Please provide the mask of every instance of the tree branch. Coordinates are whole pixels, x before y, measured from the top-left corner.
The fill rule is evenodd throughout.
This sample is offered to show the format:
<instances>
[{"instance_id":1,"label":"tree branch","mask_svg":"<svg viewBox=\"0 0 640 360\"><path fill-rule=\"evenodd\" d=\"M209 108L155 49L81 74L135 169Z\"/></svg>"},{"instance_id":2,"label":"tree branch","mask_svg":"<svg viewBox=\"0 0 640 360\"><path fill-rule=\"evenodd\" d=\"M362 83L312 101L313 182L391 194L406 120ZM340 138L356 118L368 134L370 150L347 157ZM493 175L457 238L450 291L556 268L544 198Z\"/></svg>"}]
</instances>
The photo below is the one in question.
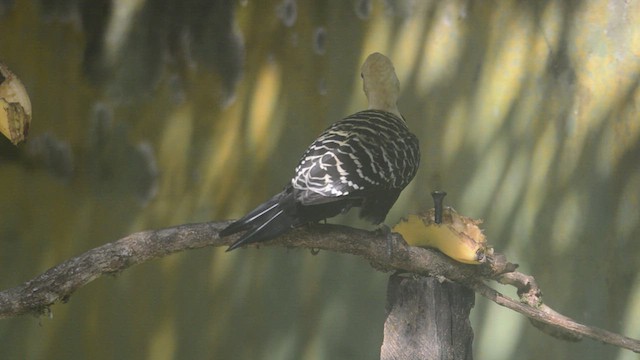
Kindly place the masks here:
<instances>
[{"instance_id":1,"label":"tree branch","mask_svg":"<svg viewBox=\"0 0 640 360\"><path fill-rule=\"evenodd\" d=\"M554 311L542 303L540 290L532 277L515 271L516 265L509 263L503 255L495 254L488 263L478 266L457 263L436 251L408 246L395 235L390 243L383 231L368 231L337 225L312 225L296 229L261 246L283 245L289 247L327 250L363 256L377 269L383 271L399 271L451 280L465 285L496 303L525 315L544 331L562 339L577 340L584 336L640 353L640 341L594 327L581 324ZM111 243L90 250L53 267L42 274L16 287L0 292L0 319L13 317L25 314L48 315L50 306L58 302L66 302L74 292L100 276L118 273L133 265L181 251L212 246L229 246L237 237L218 238L218 234L229 222L208 222L210 223L189 224L157 230L138 232ZM505 296L485 284L486 279L491 279L517 287L521 302Z\"/></svg>"}]
</instances>

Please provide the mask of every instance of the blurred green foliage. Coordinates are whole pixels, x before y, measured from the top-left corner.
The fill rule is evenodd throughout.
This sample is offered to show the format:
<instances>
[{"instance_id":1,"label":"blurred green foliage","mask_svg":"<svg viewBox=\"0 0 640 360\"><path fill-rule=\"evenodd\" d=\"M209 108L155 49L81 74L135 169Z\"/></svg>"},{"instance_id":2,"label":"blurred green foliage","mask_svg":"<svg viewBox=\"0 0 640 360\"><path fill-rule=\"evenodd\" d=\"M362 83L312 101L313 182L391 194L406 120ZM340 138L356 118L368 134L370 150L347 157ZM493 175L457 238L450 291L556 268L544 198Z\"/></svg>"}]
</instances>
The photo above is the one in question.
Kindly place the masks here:
<instances>
[{"instance_id":1,"label":"blurred green foliage","mask_svg":"<svg viewBox=\"0 0 640 360\"><path fill-rule=\"evenodd\" d=\"M399 107L422 143L422 169L386 219L391 226L402 216L431 206L429 193L436 188L448 191L447 203L464 215L483 218L489 242L536 277L550 306L580 321L640 338L640 98L640 2L629 1L442 1L216 1L126 1L0 1L0 56L23 81L31 96L34 117L28 143L17 149L0 138L0 289L15 286L67 258L137 230L239 216L280 189L289 178L301 152L328 124L366 106L358 75L361 62L371 51L385 52L394 62L403 88ZM53 306L53 319L25 317L0 321L0 359L370 359L378 356L383 330L386 277L353 256L267 248L224 253L219 249L192 251L138 266L112 278L100 279L75 294L66 305ZM633 354L586 340L577 344L561 342L538 332L523 318L480 300L473 314L477 359L633 359ZM335 220L362 226L352 215Z\"/></svg>"}]
</instances>

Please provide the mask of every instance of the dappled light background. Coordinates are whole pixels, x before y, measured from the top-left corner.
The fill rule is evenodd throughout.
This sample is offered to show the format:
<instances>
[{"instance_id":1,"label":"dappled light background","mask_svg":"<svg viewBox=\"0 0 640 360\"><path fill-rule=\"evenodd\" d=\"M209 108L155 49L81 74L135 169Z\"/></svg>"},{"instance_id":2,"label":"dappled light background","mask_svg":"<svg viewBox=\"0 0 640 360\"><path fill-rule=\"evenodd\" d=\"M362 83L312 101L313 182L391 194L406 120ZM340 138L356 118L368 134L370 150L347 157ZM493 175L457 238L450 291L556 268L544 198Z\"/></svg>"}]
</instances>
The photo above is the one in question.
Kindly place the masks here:
<instances>
[{"instance_id":1,"label":"dappled light background","mask_svg":"<svg viewBox=\"0 0 640 360\"><path fill-rule=\"evenodd\" d=\"M0 57L23 81L31 96L34 116L28 142L16 148L0 138L0 288L14 287L65 259L135 231L187 223L237 218L284 186L305 147L332 122L367 106L359 76L361 63L371 51L386 53L395 64L402 88L399 106L422 145L422 168L386 218L391 226L405 214L431 208L430 191L447 190L446 203L465 215L483 219L489 242L538 280L549 306L580 321L638 338L640 330L640 1L485 1L337 0L318 2L286 0L252 1L0 0ZM226 253L221 249L202 249L139 265L111 278L99 278L51 310L52 317L24 317L0 321L0 359L377 359L382 339L387 274L376 272L362 259L347 255L267 247ZM637 355L588 340L571 344L543 335L520 316L479 298L472 315L476 359L634 359ZM368 227L351 214L333 221Z\"/></svg>"}]
</instances>

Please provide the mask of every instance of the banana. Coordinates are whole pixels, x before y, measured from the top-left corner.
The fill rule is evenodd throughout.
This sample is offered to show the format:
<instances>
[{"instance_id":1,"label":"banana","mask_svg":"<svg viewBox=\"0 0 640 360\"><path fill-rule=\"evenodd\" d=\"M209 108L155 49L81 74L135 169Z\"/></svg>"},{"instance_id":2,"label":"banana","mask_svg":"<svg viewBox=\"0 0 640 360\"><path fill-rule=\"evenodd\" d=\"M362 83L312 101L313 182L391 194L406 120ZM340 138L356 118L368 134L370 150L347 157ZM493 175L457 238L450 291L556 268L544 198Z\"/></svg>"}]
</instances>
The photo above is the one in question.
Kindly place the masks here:
<instances>
[{"instance_id":1,"label":"banana","mask_svg":"<svg viewBox=\"0 0 640 360\"><path fill-rule=\"evenodd\" d=\"M429 209L424 214L410 215L394 226L393 231L401 234L407 243L412 246L436 248L456 261L469 264L480 264L486 262L486 255L493 253L493 249L487 245L486 238L478 226L482 221L473 219L460 215L450 207L443 208L442 224L436 224L434 219L435 209Z\"/></svg>"},{"instance_id":2,"label":"banana","mask_svg":"<svg viewBox=\"0 0 640 360\"><path fill-rule=\"evenodd\" d=\"M6 65L0 62L0 132L6 136L14 145L17 145L26 139L31 121L32 113L31 103L27 92L21 81L10 71Z\"/></svg>"}]
</instances>

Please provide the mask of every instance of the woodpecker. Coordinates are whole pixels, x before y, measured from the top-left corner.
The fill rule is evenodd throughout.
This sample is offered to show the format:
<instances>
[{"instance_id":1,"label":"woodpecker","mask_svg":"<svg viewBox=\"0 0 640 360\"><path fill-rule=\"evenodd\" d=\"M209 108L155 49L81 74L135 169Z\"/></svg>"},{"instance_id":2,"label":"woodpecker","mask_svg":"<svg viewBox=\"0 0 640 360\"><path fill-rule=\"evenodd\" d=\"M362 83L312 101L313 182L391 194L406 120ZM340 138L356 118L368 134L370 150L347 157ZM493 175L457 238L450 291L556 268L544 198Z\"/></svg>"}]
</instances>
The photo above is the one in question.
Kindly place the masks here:
<instances>
[{"instance_id":1,"label":"woodpecker","mask_svg":"<svg viewBox=\"0 0 640 360\"><path fill-rule=\"evenodd\" d=\"M243 231L247 231L226 250L230 251L246 244L264 241L275 238L293 228L307 223L316 222L347 212L351 207L360 207L360 217L375 224L382 222L402 191L415 176L420 162L419 142L416 136L410 132L397 107L399 92L399 82L392 63L387 57L379 53L373 53L367 58L362 67L363 88L369 104L369 108L351 115L332 124L307 148L295 169L295 174L282 191L220 232L221 237Z\"/></svg>"}]
</instances>

